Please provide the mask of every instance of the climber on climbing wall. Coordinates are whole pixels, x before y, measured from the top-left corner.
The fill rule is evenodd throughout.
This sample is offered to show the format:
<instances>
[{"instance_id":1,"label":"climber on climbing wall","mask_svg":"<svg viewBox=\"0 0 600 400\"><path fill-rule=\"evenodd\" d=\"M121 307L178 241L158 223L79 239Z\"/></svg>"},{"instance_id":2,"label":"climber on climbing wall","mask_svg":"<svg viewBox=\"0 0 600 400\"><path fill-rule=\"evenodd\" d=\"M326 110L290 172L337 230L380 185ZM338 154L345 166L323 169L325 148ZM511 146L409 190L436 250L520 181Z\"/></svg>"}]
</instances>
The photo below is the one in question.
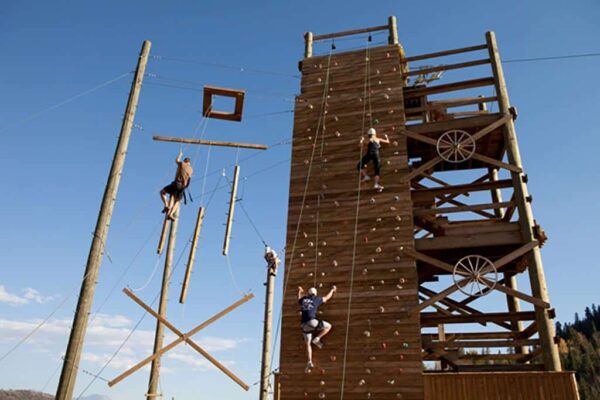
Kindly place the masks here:
<instances>
[{"instance_id":1,"label":"climber on climbing wall","mask_svg":"<svg viewBox=\"0 0 600 400\"><path fill-rule=\"evenodd\" d=\"M185 191L189 185L193 171L190 161L187 157L181 160L182 152L180 151L176 159L177 169L175 177L175 180L161 190L160 195L164 205L162 212L167 214L167 218L174 220L174 217ZM169 199L167 201L167 194L169 195Z\"/></svg>"},{"instance_id":2,"label":"climber on climbing wall","mask_svg":"<svg viewBox=\"0 0 600 400\"><path fill-rule=\"evenodd\" d=\"M369 139L366 153L362 158L357 167L360 172L363 182L368 182L371 178L366 172L366 168L369 162L372 161L374 166L374 188L379 191L381 191L385 188L380 184L380 170L381 162L379 152L382 143L390 144L390 141L386 133L385 138L378 138L375 128L370 128L367 133ZM364 141L364 137L361 137L359 145L362 148Z\"/></svg>"},{"instance_id":3,"label":"climber on climbing wall","mask_svg":"<svg viewBox=\"0 0 600 400\"><path fill-rule=\"evenodd\" d=\"M306 348L308 361L306 365L305 372L309 372L314 366L312 362L312 344L321 349L323 345L321 338L327 334L331 329L332 325L326 321L317 318L317 312L319 307L331 299L337 290L336 286L333 286L326 296L322 297L317 296L317 289L313 287L308 290L306 295L302 287L298 287L298 302L300 306L302 315L301 318L301 328L306 344ZM317 335L313 337L314 333Z\"/></svg>"}]
</instances>

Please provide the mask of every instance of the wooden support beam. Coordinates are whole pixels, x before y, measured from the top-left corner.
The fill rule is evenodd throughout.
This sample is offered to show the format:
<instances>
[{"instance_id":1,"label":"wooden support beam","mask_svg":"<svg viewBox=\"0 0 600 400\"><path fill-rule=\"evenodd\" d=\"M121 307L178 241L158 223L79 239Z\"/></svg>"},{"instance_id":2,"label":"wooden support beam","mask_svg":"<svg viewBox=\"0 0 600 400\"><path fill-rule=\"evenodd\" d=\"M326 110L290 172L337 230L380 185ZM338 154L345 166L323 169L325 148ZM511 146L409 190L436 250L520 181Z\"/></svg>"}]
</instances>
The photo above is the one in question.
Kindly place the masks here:
<instances>
[{"instance_id":1,"label":"wooden support beam","mask_svg":"<svg viewBox=\"0 0 600 400\"><path fill-rule=\"evenodd\" d=\"M444 290L437 294L431 297L427 300L422 302L416 307L411 312L418 312L439 301L446 298L453 293L457 291L469 282L469 277L461 280L455 284L454 283L450 286Z\"/></svg>"},{"instance_id":2,"label":"wooden support beam","mask_svg":"<svg viewBox=\"0 0 600 400\"><path fill-rule=\"evenodd\" d=\"M505 124L507 122L511 120L511 116L509 115L504 115L496 121L482 129L478 131L474 134L473 133L472 138L475 142L491 132Z\"/></svg>"},{"instance_id":3,"label":"wooden support beam","mask_svg":"<svg viewBox=\"0 0 600 400\"><path fill-rule=\"evenodd\" d=\"M218 146L225 147L244 148L258 150L266 150L269 148L265 145L259 144L253 144L233 142L217 141L195 139L161 136L155 135L152 140L158 141L193 144L200 145Z\"/></svg>"},{"instance_id":4,"label":"wooden support beam","mask_svg":"<svg viewBox=\"0 0 600 400\"><path fill-rule=\"evenodd\" d=\"M507 222L510 222L516 210L516 202L515 205L506 209L505 214L504 212L503 220ZM513 193L511 197L511 201L514 202L515 200L515 194Z\"/></svg>"},{"instance_id":5,"label":"wooden support beam","mask_svg":"<svg viewBox=\"0 0 600 400\"><path fill-rule=\"evenodd\" d=\"M305 43L305 47L304 58L308 58L312 57L313 52L313 48L314 36L312 32L306 32L304 35Z\"/></svg>"},{"instance_id":6,"label":"wooden support beam","mask_svg":"<svg viewBox=\"0 0 600 400\"><path fill-rule=\"evenodd\" d=\"M419 260L432 265L448 272L453 273L454 271L454 266L451 265L429 256L406 247L402 247L401 252L417 260Z\"/></svg>"},{"instance_id":7,"label":"wooden support beam","mask_svg":"<svg viewBox=\"0 0 600 400\"><path fill-rule=\"evenodd\" d=\"M152 315L180 338L202 355L210 362L242 387L247 391L250 387L224 366L215 359L212 356L199 346L185 334L180 331L164 317L148 306L132 292L129 289L125 288L124 293L131 298L146 311Z\"/></svg>"},{"instance_id":8,"label":"wooden support beam","mask_svg":"<svg viewBox=\"0 0 600 400\"><path fill-rule=\"evenodd\" d=\"M407 99L429 95L469 89L494 85L494 80L491 76L486 78L482 78L439 85L430 86L421 88L404 88L404 99Z\"/></svg>"},{"instance_id":9,"label":"wooden support beam","mask_svg":"<svg viewBox=\"0 0 600 400\"><path fill-rule=\"evenodd\" d=\"M354 35L364 33L368 33L378 31L388 30L390 25L381 25L379 26L371 27L359 29L344 31L333 33L324 34L318 35L314 35L313 38L314 41L337 38L340 37Z\"/></svg>"},{"instance_id":10,"label":"wooden support beam","mask_svg":"<svg viewBox=\"0 0 600 400\"><path fill-rule=\"evenodd\" d=\"M405 75L410 76L430 73L432 72L452 70L464 68L481 65L488 64L491 60L488 58L465 62L452 64L444 64L432 67L419 69L414 69L409 72Z\"/></svg>"},{"instance_id":11,"label":"wooden support beam","mask_svg":"<svg viewBox=\"0 0 600 400\"><path fill-rule=\"evenodd\" d=\"M222 254L227 255L228 253L231 235L233 221L237 194L237 191L239 176L240 167L237 164L234 169L233 185L232 186L230 200L228 215L225 234Z\"/></svg>"},{"instance_id":12,"label":"wooden support beam","mask_svg":"<svg viewBox=\"0 0 600 400\"><path fill-rule=\"evenodd\" d=\"M519 313L512 313L508 312L500 313L486 313L481 315L477 314L465 315L455 315L449 316L441 315L438 313L432 313L424 312L420 314L422 327L434 327L441 323L448 324L459 324L483 322L493 322L497 321L502 322L516 320L530 321L535 320L535 312L531 311L524 311Z\"/></svg>"},{"instance_id":13,"label":"wooden support beam","mask_svg":"<svg viewBox=\"0 0 600 400\"><path fill-rule=\"evenodd\" d=\"M491 198L494 203L498 203L502 202L502 193L499 186L490 187ZM498 174L498 169L493 167L488 169L488 174L490 183L496 184L500 182ZM504 210L500 209L495 209L494 213L497 218L503 218L504 214ZM504 187L512 187L512 180L504 180L508 185Z\"/></svg>"},{"instance_id":14,"label":"wooden support beam","mask_svg":"<svg viewBox=\"0 0 600 400\"><path fill-rule=\"evenodd\" d=\"M165 216L162 227L158 245L157 248L157 254L161 255L163 251L169 224L170 220L167 216Z\"/></svg>"},{"instance_id":15,"label":"wooden support beam","mask_svg":"<svg viewBox=\"0 0 600 400\"><path fill-rule=\"evenodd\" d=\"M413 132L405 128L399 128L398 132L410 138L435 146L437 145L437 141L436 140L422 134Z\"/></svg>"},{"instance_id":16,"label":"wooden support beam","mask_svg":"<svg viewBox=\"0 0 600 400\"><path fill-rule=\"evenodd\" d=\"M449 298L447 298L439 301L441 303L449 307L450 309L465 315L474 314L484 314L478 310L467 305L464 305L459 302ZM426 294L431 297L437 294L436 292L423 286L419 286L419 291ZM505 329L511 329L511 325L503 322L493 322L498 326ZM485 327L488 324L484 322L478 322Z\"/></svg>"},{"instance_id":17,"label":"wooden support beam","mask_svg":"<svg viewBox=\"0 0 600 400\"><path fill-rule=\"evenodd\" d=\"M498 269L502 268L505 265L522 256L526 254L538 246L538 241L534 240L517 249L506 255L494 262L495 267ZM488 272L492 269L490 267L486 267L481 271L482 275Z\"/></svg>"},{"instance_id":18,"label":"wooden support beam","mask_svg":"<svg viewBox=\"0 0 600 400\"><path fill-rule=\"evenodd\" d=\"M481 296L470 296L465 299L461 301L460 300L460 304L465 305L469 304L481 298ZM487 287L483 289L482 294L483 295L493 290ZM498 284L505 284L505 279L503 278L496 283Z\"/></svg>"},{"instance_id":19,"label":"wooden support beam","mask_svg":"<svg viewBox=\"0 0 600 400\"><path fill-rule=\"evenodd\" d=\"M417 189L411 191L411 197L413 201L418 200L422 196L430 196L432 195L439 198L445 198L441 196L448 194L465 195L471 192L483 191L506 188L512 187L512 181L508 179L504 180L500 180L489 182L475 182L467 184L455 185L445 185L441 187L430 188L423 186ZM498 201L494 201L496 204Z\"/></svg>"},{"instance_id":20,"label":"wooden support beam","mask_svg":"<svg viewBox=\"0 0 600 400\"><path fill-rule=\"evenodd\" d=\"M232 311L236 308L253 298L254 294L247 294L242 298L204 322L160 349L152 355L146 358L114 379L108 382L108 385L112 387L123 380L155 359L175 347L200 331ZM142 302L144 309L156 317L156 315L151 308L147 309L144 303ZM129 295L128 292L132 294L131 292L124 288L124 292Z\"/></svg>"},{"instance_id":21,"label":"wooden support beam","mask_svg":"<svg viewBox=\"0 0 600 400\"><path fill-rule=\"evenodd\" d=\"M388 43L392 45L398 45L399 43L397 28L397 20L395 16L389 16L388 19L388 28L389 32L388 39Z\"/></svg>"},{"instance_id":22,"label":"wooden support beam","mask_svg":"<svg viewBox=\"0 0 600 400\"><path fill-rule=\"evenodd\" d=\"M512 172L521 173L522 169L520 167L497 160L493 158L488 157L478 153L473 153L471 157L474 159L478 160L490 165L500 168L506 169Z\"/></svg>"},{"instance_id":23,"label":"wooden support beam","mask_svg":"<svg viewBox=\"0 0 600 400\"><path fill-rule=\"evenodd\" d=\"M450 55L463 53L470 52L487 49L487 44L481 44L483 45L478 45L460 48L442 51L430 53L408 57L403 60L404 63L421 60L440 57Z\"/></svg>"},{"instance_id":24,"label":"wooden support beam","mask_svg":"<svg viewBox=\"0 0 600 400\"><path fill-rule=\"evenodd\" d=\"M414 178L418 176L424 172L432 168L443 160L440 156L436 156L436 157L423 164L417 168L411 171L410 173L403 176L400 179L401 182L410 182Z\"/></svg>"},{"instance_id":25,"label":"wooden support beam","mask_svg":"<svg viewBox=\"0 0 600 400\"><path fill-rule=\"evenodd\" d=\"M512 205L512 202L505 202L501 203L493 203L478 205L470 205L451 207L446 207L427 209L416 209L413 213L415 216L432 215L454 213L465 212L478 211L488 209L504 208Z\"/></svg>"},{"instance_id":26,"label":"wooden support beam","mask_svg":"<svg viewBox=\"0 0 600 400\"><path fill-rule=\"evenodd\" d=\"M192 271L195 260L196 251L204 217L205 211L205 207L199 207L198 214L190 251L187 264L181 292L179 300L180 304L184 304L186 298Z\"/></svg>"},{"instance_id":27,"label":"wooden support beam","mask_svg":"<svg viewBox=\"0 0 600 400\"><path fill-rule=\"evenodd\" d=\"M556 344L554 343L555 329L554 323L545 309L536 307L537 319L544 363L546 370L551 371L562 371L560 358ZM531 205L527 200L529 193L521 173L514 172L510 174L513 180L515 197L519 213L521 227L524 241L531 241L535 239L534 230L534 220ZM493 73L499 108L502 113L509 114L511 107L499 53L494 32L486 32L486 40ZM541 255L539 248L534 248L528 256L528 272L533 296L549 304L549 299ZM514 122L510 121L503 128L507 156L509 163L521 169L522 164Z\"/></svg>"},{"instance_id":28,"label":"wooden support beam","mask_svg":"<svg viewBox=\"0 0 600 400\"><path fill-rule=\"evenodd\" d=\"M521 310L519 299L508 294L506 296L508 310L511 312L520 312ZM505 282L507 287L511 289L518 290L517 280L514 274L510 273L504 273ZM511 321L511 330L519 334L523 329L523 321ZM526 346L516 346L514 349L516 354L525 354L529 353L529 348Z\"/></svg>"},{"instance_id":29,"label":"wooden support beam","mask_svg":"<svg viewBox=\"0 0 600 400\"><path fill-rule=\"evenodd\" d=\"M516 290L509 288L504 285L498 285L497 283L494 289L505 293L515 297L519 298L536 306L542 308L550 308L550 304L544 301ZM480 280L487 285L493 286L493 282L483 277L479 277Z\"/></svg>"},{"instance_id":30,"label":"wooden support beam","mask_svg":"<svg viewBox=\"0 0 600 400\"><path fill-rule=\"evenodd\" d=\"M179 217L179 212L175 210L174 220L171 221L170 226L167 243L167 249L166 251L159 303L159 315L166 316L168 303L168 297L172 273L172 268L174 257ZM152 361L146 398L148 398L158 394L161 360L159 356ZM154 344L153 348L155 352L162 347L164 338L164 325L157 319L155 331Z\"/></svg>"}]
</instances>

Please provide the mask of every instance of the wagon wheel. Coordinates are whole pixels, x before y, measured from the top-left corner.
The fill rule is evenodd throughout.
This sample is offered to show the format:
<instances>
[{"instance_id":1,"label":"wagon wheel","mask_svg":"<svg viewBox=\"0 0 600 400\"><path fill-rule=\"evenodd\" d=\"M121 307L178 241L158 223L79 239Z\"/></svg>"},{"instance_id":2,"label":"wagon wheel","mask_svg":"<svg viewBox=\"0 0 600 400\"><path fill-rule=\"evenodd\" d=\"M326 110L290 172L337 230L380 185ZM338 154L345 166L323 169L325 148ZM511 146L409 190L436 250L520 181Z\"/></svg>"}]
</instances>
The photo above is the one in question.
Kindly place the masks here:
<instances>
[{"instance_id":1,"label":"wagon wheel","mask_svg":"<svg viewBox=\"0 0 600 400\"><path fill-rule=\"evenodd\" d=\"M477 255L469 255L459 260L456 264L453 271L453 279L455 284L461 292L469 296L484 296L495 288L498 281L498 273L494 263L485 257Z\"/></svg>"},{"instance_id":2,"label":"wagon wheel","mask_svg":"<svg viewBox=\"0 0 600 400\"><path fill-rule=\"evenodd\" d=\"M463 162L471 158L475 152L476 146L474 139L468 132L461 130L449 130L442 134L437 141L436 148L439 155L442 158L446 161L453 163L458 163Z\"/></svg>"}]
</instances>

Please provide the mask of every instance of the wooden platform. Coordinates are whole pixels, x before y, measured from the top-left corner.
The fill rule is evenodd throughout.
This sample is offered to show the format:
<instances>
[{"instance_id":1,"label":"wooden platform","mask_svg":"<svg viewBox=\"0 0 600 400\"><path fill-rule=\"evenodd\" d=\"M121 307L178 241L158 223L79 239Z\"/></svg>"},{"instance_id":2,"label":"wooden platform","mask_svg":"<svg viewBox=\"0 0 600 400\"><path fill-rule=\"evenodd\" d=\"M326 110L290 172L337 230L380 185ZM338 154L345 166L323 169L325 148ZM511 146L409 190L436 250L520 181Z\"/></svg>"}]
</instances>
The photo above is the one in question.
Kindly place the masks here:
<instances>
[{"instance_id":1,"label":"wooden platform","mask_svg":"<svg viewBox=\"0 0 600 400\"><path fill-rule=\"evenodd\" d=\"M579 400L574 373L570 372L497 372L493 373L424 373L425 391L425 400Z\"/></svg>"},{"instance_id":2,"label":"wooden platform","mask_svg":"<svg viewBox=\"0 0 600 400\"><path fill-rule=\"evenodd\" d=\"M409 313L418 303L418 281L415 260L400 256L401 246L414 247L412 213L409 182L402 183L399 178L408 173L407 140L398 131L404 124L402 77L400 73L400 46L391 45L365 50L311 58L303 60L301 93L296 102L286 254L286 287L284 303L280 360L281 400L335 398L354 399L423 399L420 322L418 313ZM322 308L321 318L334 324L331 333L324 339L325 348L314 351L315 370L308 374L303 373L306 359L295 288L316 286L323 296L333 284L338 286L338 294ZM374 190L372 181L359 187L357 165L362 155L358 143L370 126L371 120L380 135L388 134L393 143L382 147L382 184L386 187L382 194ZM371 95L365 96L365 83Z\"/></svg>"}]
</instances>

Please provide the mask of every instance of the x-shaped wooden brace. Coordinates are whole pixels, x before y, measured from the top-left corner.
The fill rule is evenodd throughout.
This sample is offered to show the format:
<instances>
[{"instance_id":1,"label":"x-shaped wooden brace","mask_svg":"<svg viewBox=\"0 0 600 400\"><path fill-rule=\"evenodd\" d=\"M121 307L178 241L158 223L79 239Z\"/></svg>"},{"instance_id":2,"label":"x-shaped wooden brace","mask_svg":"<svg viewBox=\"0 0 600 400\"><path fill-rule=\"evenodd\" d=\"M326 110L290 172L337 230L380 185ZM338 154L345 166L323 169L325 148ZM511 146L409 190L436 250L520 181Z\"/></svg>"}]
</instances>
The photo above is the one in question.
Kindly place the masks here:
<instances>
[{"instance_id":1,"label":"x-shaped wooden brace","mask_svg":"<svg viewBox=\"0 0 600 400\"><path fill-rule=\"evenodd\" d=\"M184 341L239 385L245 390L249 391L249 386L215 359L207 352L189 338L203 329L254 297L254 294L248 294L228 307L186 333L180 331L167 320L147 305L132 292L126 288L122 291L132 299L146 311L156 318L169 329L180 337L129 369L108 383L109 386L113 386L154 360Z\"/></svg>"},{"instance_id":2,"label":"x-shaped wooden brace","mask_svg":"<svg viewBox=\"0 0 600 400\"><path fill-rule=\"evenodd\" d=\"M469 278L464 278L423 302L413 309L412 312L416 313L446 298L463 286L467 284ZM401 248L403 253L413 258L427 263L454 274L454 266L432 257L426 255L415 250L407 248ZM496 283L495 289L530 303L537 307L545 308L549 308L550 304L539 299L503 285ZM501 258L494 263L497 269L526 254L539 245L536 240L524 245ZM481 277L480 279L487 283L489 287L493 287L493 282ZM483 268L481 273L489 272L488 268ZM463 275L459 270L459 274Z\"/></svg>"},{"instance_id":3,"label":"x-shaped wooden brace","mask_svg":"<svg viewBox=\"0 0 600 400\"><path fill-rule=\"evenodd\" d=\"M438 155L412 171L408 174L402 177L400 181L408 182L432 168L439 163L443 161L442 157ZM471 157L472 158L497 167L506 169L514 172L521 173L522 169L516 166L499 161L494 159L474 152ZM476 142L483 137L509 121L512 117L509 115L504 115L496 121L475 133L472 137L473 141ZM423 142L431 145L437 148L437 142L436 140L421 134L410 131L404 128L399 131L406 136L415 140Z\"/></svg>"}]
</instances>

